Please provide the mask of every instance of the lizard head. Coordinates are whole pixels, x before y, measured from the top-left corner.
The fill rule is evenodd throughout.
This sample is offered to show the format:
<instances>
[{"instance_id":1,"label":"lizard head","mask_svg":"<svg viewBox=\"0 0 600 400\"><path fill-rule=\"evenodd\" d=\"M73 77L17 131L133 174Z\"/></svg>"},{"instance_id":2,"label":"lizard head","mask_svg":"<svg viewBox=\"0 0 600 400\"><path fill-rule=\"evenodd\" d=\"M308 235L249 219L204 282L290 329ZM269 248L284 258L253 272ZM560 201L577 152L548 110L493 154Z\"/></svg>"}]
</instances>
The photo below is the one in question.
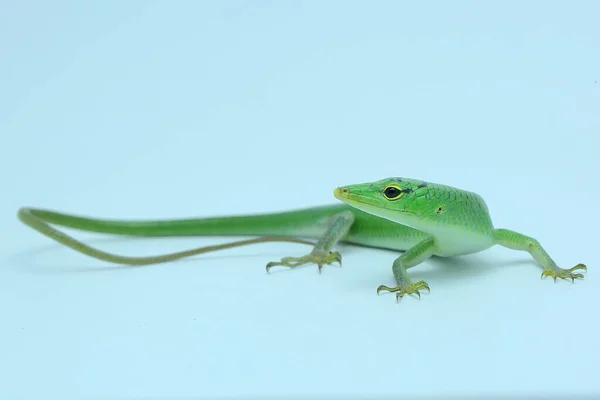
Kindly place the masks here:
<instances>
[{"instance_id":1,"label":"lizard head","mask_svg":"<svg viewBox=\"0 0 600 400\"><path fill-rule=\"evenodd\" d=\"M339 187L334 190L334 197L360 210L376 216L420 229L426 230L437 223L442 223L448 226L463 225L470 222L465 220L464 215L480 215L473 211L481 211L481 218L485 220L484 224L488 225L487 208L482 199L476 194L446 186L413 179L401 178L389 178L377 181Z\"/></svg>"},{"instance_id":2,"label":"lizard head","mask_svg":"<svg viewBox=\"0 0 600 400\"><path fill-rule=\"evenodd\" d=\"M417 218L422 217L424 213L436 212L428 209L433 207L431 202L419 201L432 189L431 184L418 180L403 178L388 178L382 180L339 187L334 190L334 197L358 209L377 216L398 222L405 223L412 217Z\"/></svg>"}]
</instances>

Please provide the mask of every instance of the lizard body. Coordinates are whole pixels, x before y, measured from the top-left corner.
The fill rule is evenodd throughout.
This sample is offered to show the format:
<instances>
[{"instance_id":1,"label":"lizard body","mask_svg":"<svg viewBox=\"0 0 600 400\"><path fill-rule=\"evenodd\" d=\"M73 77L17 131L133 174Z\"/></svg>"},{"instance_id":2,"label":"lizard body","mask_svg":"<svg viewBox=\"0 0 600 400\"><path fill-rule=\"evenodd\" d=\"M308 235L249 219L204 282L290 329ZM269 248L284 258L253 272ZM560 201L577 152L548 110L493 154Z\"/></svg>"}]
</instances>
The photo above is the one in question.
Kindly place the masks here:
<instances>
[{"instance_id":1,"label":"lizard body","mask_svg":"<svg viewBox=\"0 0 600 400\"><path fill-rule=\"evenodd\" d=\"M412 282L407 271L434 255L443 257L464 255L482 251L494 245L499 245L516 250L528 251L543 269L542 276L574 280L584 276L575 270L588 270L584 264L578 264L570 269L560 269L538 242L532 238L510 230L494 228L485 200L478 194L448 186L407 178L388 178L379 181L338 187L334 191L334 196L344 203L269 214L152 221L102 220L31 208L21 208L17 214L20 220L41 233L75 250L104 261L132 265L146 265L170 261L196 254L262 242L283 241L311 244L302 238L318 239L311 252L301 257L288 257L267 264L267 271L275 265L292 268L311 263L317 264L320 270L323 265L341 261L341 254L332 250L338 242L395 250L404 252L393 263L392 270L396 283L393 287L379 285L377 292L385 291L396 292L398 299L407 294L420 295L420 290L430 290L425 281ZM143 257L126 257L107 253L84 244L53 228L49 224L93 232L146 237L171 236L259 236L257 238L159 256Z\"/></svg>"}]
</instances>

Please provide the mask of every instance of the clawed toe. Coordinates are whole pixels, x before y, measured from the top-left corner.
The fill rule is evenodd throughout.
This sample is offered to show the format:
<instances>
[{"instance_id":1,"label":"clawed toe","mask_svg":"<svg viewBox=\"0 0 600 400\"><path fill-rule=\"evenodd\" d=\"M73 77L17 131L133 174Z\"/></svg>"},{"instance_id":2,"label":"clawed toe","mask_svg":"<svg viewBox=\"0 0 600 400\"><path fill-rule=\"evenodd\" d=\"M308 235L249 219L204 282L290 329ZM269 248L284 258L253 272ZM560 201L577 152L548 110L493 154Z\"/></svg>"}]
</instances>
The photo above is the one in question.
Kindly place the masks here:
<instances>
[{"instance_id":1,"label":"clawed toe","mask_svg":"<svg viewBox=\"0 0 600 400\"><path fill-rule=\"evenodd\" d=\"M579 264L569 269L560 269L560 268L544 270L541 275L541 279L547 276L552 277L556 283L557 278L564 279L571 279L573 284L576 279L583 279L584 275L580 273L572 273L575 271L580 270L587 271L587 267L583 264Z\"/></svg>"},{"instance_id":2,"label":"clawed toe","mask_svg":"<svg viewBox=\"0 0 600 400\"><path fill-rule=\"evenodd\" d=\"M403 285L399 285L395 287L391 288L384 285L380 285L377 289L377 295L382 291L392 292L396 292L396 298L398 302L406 294L412 294L417 295L420 299L420 290L427 290L430 294L430 289L427 283L423 281L420 281L413 284Z\"/></svg>"},{"instance_id":3,"label":"clawed toe","mask_svg":"<svg viewBox=\"0 0 600 400\"><path fill-rule=\"evenodd\" d=\"M573 267L567 270L570 272L572 272L578 270L583 270L587 272L587 266L583 264L580 263ZM580 273L579 275L581 275Z\"/></svg>"},{"instance_id":4,"label":"clawed toe","mask_svg":"<svg viewBox=\"0 0 600 400\"><path fill-rule=\"evenodd\" d=\"M340 253L338 252L333 252L335 253L331 253L333 257L332 263L335 262L337 262L340 267L342 264L342 258Z\"/></svg>"},{"instance_id":5,"label":"clawed toe","mask_svg":"<svg viewBox=\"0 0 600 400\"><path fill-rule=\"evenodd\" d=\"M336 262L341 266L342 264L341 260L342 258L340 252L330 252L325 255L311 253L311 254L301 257L286 257L277 262L269 262L266 266L267 273L269 273L272 267L279 266L290 268L294 268L308 264L317 264L319 273L321 273L323 265L330 265Z\"/></svg>"}]
</instances>

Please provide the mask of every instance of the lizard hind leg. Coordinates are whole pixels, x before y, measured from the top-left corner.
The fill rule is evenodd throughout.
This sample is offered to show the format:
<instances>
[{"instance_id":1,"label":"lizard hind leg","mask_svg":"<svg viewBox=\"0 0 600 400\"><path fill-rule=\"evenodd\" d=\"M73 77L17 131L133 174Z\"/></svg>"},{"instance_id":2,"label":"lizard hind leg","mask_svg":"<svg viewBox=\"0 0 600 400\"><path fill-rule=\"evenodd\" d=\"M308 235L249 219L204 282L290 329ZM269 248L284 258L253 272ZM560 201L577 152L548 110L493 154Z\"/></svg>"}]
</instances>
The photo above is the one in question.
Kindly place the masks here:
<instances>
[{"instance_id":1,"label":"lizard hind leg","mask_svg":"<svg viewBox=\"0 0 600 400\"><path fill-rule=\"evenodd\" d=\"M306 255L298 257L284 257L279 261L269 262L266 267L267 274L271 268L277 266L287 267L292 269L309 264L316 264L320 274L323 265L330 265L336 262L341 266L341 253L332 251L333 246L339 242L348 232L354 221L354 214L348 210L330 217L328 229L325 232L319 239L310 253Z\"/></svg>"}]
</instances>

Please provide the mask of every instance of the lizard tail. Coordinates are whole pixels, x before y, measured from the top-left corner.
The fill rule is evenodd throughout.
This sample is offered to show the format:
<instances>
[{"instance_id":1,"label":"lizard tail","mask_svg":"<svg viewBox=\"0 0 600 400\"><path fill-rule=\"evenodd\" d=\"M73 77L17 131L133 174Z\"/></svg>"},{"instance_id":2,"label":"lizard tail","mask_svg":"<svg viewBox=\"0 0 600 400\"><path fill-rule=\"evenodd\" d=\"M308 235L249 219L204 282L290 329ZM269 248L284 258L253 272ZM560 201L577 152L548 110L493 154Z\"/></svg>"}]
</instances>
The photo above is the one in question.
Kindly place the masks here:
<instances>
[{"instance_id":1,"label":"lizard tail","mask_svg":"<svg viewBox=\"0 0 600 400\"><path fill-rule=\"evenodd\" d=\"M192 235L194 230L187 229L172 231L173 227L179 227L176 222L182 223L184 227L192 221L197 225L200 220L188 220L157 222L135 222L102 220L76 216L44 210L29 208L21 208L18 212L18 217L20 221L42 234L76 251L94 258L108 262L134 266L148 265L168 262L204 253L253 244L269 242L288 242L314 245L311 242L291 237L268 236L216 245L201 247L189 250L162 255L143 257L129 257L106 252L89 246L54 228L49 224L54 224L76 229L96 232L140 236L161 236ZM199 234L203 232L197 230L195 234Z\"/></svg>"}]
</instances>

